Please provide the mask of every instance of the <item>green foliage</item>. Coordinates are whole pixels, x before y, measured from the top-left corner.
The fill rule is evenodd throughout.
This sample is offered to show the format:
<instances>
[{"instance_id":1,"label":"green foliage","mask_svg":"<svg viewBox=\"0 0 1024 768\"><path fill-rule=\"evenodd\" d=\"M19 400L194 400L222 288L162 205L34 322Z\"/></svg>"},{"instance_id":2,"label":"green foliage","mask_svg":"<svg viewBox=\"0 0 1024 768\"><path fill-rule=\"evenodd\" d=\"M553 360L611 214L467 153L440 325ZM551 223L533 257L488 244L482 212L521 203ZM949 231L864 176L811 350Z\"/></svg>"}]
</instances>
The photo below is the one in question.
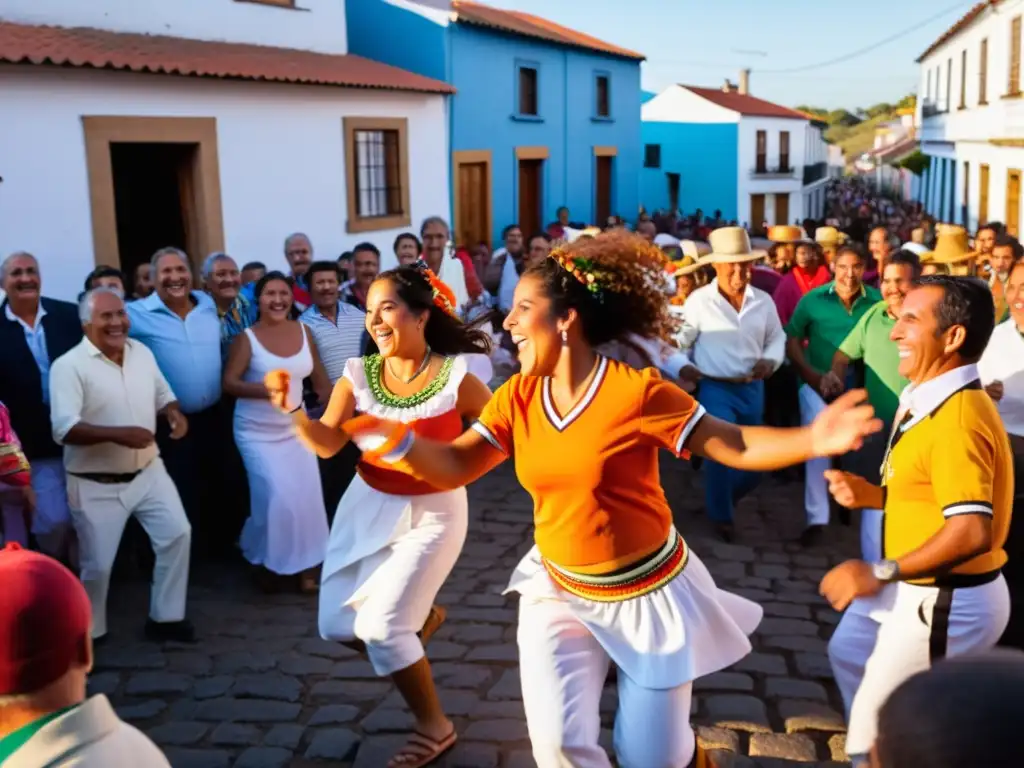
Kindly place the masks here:
<instances>
[{"instance_id":1,"label":"green foliage","mask_svg":"<svg viewBox=\"0 0 1024 768\"><path fill-rule=\"evenodd\" d=\"M798 110L814 115L830 124L824 136L829 141L838 145L842 148L848 161L852 162L859 156L873 148L876 127L897 117L897 110L916 107L916 96L910 93L895 104L881 102L866 108L857 108L852 112L846 109L827 110L822 108L804 105L797 107Z\"/></svg>"},{"instance_id":2,"label":"green foliage","mask_svg":"<svg viewBox=\"0 0 1024 768\"><path fill-rule=\"evenodd\" d=\"M898 167L906 168L916 175L921 175L925 169L929 166L929 157L924 155L919 149L912 154L895 164Z\"/></svg>"}]
</instances>

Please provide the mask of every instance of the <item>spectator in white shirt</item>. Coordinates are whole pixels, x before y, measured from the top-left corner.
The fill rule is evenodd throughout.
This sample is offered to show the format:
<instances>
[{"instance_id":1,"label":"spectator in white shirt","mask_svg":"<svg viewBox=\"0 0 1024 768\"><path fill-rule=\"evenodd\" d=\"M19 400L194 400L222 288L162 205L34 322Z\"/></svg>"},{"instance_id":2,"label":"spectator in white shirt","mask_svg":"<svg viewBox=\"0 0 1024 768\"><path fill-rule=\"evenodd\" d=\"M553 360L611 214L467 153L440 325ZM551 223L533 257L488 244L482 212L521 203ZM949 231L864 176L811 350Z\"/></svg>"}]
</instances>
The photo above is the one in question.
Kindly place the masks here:
<instances>
[{"instance_id":1,"label":"spectator in white shirt","mask_svg":"<svg viewBox=\"0 0 1024 768\"><path fill-rule=\"evenodd\" d=\"M1006 549L1010 558L1003 571L1009 585L1012 603L1010 623L1001 644L1024 649L1024 533L1024 260L1019 260L1011 267L1006 284L1006 296L1010 317L996 327L978 365L980 378L996 404L1011 442L1014 457L1015 495L1013 511L1014 523L1011 527Z\"/></svg>"},{"instance_id":2,"label":"spectator in white shirt","mask_svg":"<svg viewBox=\"0 0 1024 768\"><path fill-rule=\"evenodd\" d=\"M450 230L446 221L440 217L434 216L424 220L421 226L421 233L424 260L432 271L446 284L451 288L455 295L457 309L461 312L471 303L464 270L462 263L450 248Z\"/></svg>"},{"instance_id":3,"label":"spectator in white shirt","mask_svg":"<svg viewBox=\"0 0 1024 768\"><path fill-rule=\"evenodd\" d=\"M171 439L177 440L185 435L189 426L151 351L140 342L128 338L129 320L121 294L109 288L98 288L85 293L79 306L86 338L53 364L50 375L53 438L63 445L69 503L80 544L81 577L93 607L93 639L103 638L107 631L105 609L111 571L126 522L134 514L151 539L156 558L146 636L153 640L194 641L194 632L185 615L190 553L191 529L174 482L165 469L154 438L158 414L169 422Z\"/></svg>"},{"instance_id":4,"label":"spectator in white shirt","mask_svg":"<svg viewBox=\"0 0 1024 768\"><path fill-rule=\"evenodd\" d=\"M764 381L781 366L785 353L785 336L771 295L750 285L753 263L764 256L763 252L753 251L746 231L738 227L716 229L710 236L712 251L702 262L713 265L716 275L715 281L693 292L682 307L683 324L680 334L680 345L692 362L680 371L680 378L699 384L700 401L710 415L743 426L761 425L764 411ZM708 460L704 462L705 504L709 517L725 540L733 538L733 505L756 486L760 475L740 472Z\"/></svg>"}]
</instances>

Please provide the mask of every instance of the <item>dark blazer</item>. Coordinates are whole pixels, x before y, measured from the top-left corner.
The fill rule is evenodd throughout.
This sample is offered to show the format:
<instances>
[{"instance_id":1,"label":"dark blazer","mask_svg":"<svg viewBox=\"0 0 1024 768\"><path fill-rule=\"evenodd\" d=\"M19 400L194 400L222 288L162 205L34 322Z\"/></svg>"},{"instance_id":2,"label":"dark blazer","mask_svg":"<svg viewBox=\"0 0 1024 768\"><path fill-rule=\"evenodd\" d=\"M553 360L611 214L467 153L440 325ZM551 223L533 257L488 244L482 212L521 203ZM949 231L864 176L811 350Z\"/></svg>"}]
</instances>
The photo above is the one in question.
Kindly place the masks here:
<instances>
[{"instance_id":1,"label":"dark blazer","mask_svg":"<svg viewBox=\"0 0 1024 768\"><path fill-rule=\"evenodd\" d=\"M20 324L7 318L7 303L6 298L0 308L0 399L9 409L12 427L19 436L25 454L31 463L33 459L61 457L62 449L52 439L49 407L43 400L41 375L25 338L24 330ZM77 345L84 336L76 304L42 297L42 305L46 312L41 322L44 329L48 356L51 363Z\"/></svg>"}]
</instances>

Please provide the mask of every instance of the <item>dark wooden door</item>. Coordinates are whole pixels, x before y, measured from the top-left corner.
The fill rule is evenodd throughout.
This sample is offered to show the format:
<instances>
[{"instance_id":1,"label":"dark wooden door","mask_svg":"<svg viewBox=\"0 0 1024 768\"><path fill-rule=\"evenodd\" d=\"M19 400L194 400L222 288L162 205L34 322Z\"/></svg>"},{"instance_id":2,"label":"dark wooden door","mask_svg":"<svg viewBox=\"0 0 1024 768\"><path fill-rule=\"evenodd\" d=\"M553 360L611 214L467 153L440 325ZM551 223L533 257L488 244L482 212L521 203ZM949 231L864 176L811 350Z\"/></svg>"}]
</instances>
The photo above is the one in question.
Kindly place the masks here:
<instances>
[{"instance_id":1,"label":"dark wooden door","mask_svg":"<svg viewBox=\"0 0 1024 768\"><path fill-rule=\"evenodd\" d=\"M668 183L669 201L670 210L674 212L679 208L679 203L681 183L681 177L679 173L672 173L670 172L666 174Z\"/></svg>"},{"instance_id":2,"label":"dark wooden door","mask_svg":"<svg viewBox=\"0 0 1024 768\"><path fill-rule=\"evenodd\" d=\"M612 182L613 156L598 156L596 160L595 187L595 220L593 224L603 228L612 214Z\"/></svg>"},{"instance_id":3,"label":"dark wooden door","mask_svg":"<svg viewBox=\"0 0 1024 768\"><path fill-rule=\"evenodd\" d=\"M459 196L455 202L456 208L456 245L472 248L482 242L490 245L491 234L488 230L488 213L490 206L490 181L488 177L488 164L483 162L464 162L457 166Z\"/></svg>"},{"instance_id":4,"label":"dark wooden door","mask_svg":"<svg viewBox=\"0 0 1024 768\"><path fill-rule=\"evenodd\" d=\"M749 227L750 231L756 234L762 233L765 219L765 194L753 194L751 197L750 216Z\"/></svg>"},{"instance_id":5,"label":"dark wooden door","mask_svg":"<svg viewBox=\"0 0 1024 768\"><path fill-rule=\"evenodd\" d=\"M538 159L521 159L519 163L518 183L519 187L518 214L518 223L524 235L528 237L540 230L542 226L541 219L542 179L543 161Z\"/></svg>"},{"instance_id":6,"label":"dark wooden door","mask_svg":"<svg viewBox=\"0 0 1024 768\"><path fill-rule=\"evenodd\" d=\"M775 223L778 225L789 225L789 194L783 194L775 193Z\"/></svg>"}]
</instances>

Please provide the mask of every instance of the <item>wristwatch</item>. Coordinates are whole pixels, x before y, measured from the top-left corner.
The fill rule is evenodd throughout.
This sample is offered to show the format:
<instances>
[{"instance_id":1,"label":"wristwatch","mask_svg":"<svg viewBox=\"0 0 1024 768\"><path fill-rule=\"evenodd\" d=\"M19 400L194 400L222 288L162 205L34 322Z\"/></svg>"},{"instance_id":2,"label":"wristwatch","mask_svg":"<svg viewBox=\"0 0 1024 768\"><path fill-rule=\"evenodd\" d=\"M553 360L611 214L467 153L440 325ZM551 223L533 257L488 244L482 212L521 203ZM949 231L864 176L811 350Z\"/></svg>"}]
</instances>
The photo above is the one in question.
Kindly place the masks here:
<instances>
[{"instance_id":1,"label":"wristwatch","mask_svg":"<svg viewBox=\"0 0 1024 768\"><path fill-rule=\"evenodd\" d=\"M872 574L879 582L888 583L898 580L899 576L899 566L897 562L893 560L884 560L871 565Z\"/></svg>"}]
</instances>

